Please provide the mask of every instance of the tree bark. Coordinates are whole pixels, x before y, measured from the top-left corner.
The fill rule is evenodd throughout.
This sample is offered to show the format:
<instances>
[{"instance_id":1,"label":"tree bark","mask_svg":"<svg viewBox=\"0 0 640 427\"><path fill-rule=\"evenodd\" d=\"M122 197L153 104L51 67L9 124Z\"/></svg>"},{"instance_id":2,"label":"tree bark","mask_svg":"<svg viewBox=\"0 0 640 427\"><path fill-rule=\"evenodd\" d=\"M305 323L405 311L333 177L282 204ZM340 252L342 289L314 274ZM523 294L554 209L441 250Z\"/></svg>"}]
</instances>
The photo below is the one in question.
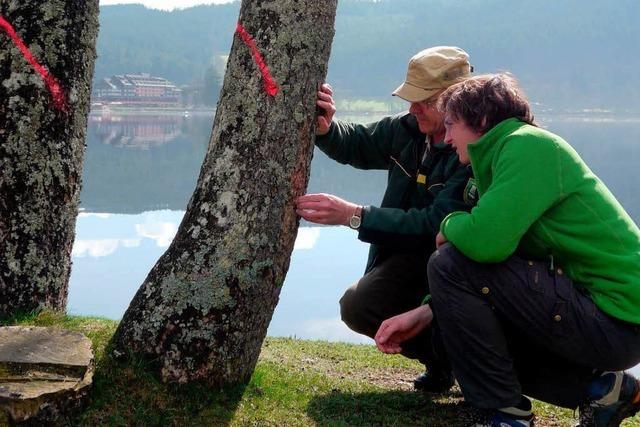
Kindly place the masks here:
<instances>
[{"instance_id":1,"label":"tree bark","mask_svg":"<svg viewBox=\"0 0 640 427\"><path fill-rule=\"evenodd\" d=\"M0 30L0 317L7 317L19 312L32 311L46 307L59 310L65 310L78 205L87 118L98 28L98 0L32 0L6 1L0 2L0 17L4 22ZM38 69L10 35L7 24L11 26L33 58L42 68Z\"/></svg>"},{"instance_id":2,"label":"tree bark","mask_svg":"<svg viewBox=\"0 0 640 427\"><path fill-rule=\"evenodd\" d=\"M286 274L297 231L298 219L295 212L294 199L305 192L313 149L316 92L319 84L324 81L333 34L337 0L244 0L241 5L239 22L253 39L278 87L276 96L269 95L259 64L246 41L237 32L234 38L209 146L196 188L174 241L149 274L124 315L113 341L115 354L133 353L156 361L160 375L166 381L188 382L199 380L216 386L246 382L252 374Z\"/></svg>"}]
</instances>

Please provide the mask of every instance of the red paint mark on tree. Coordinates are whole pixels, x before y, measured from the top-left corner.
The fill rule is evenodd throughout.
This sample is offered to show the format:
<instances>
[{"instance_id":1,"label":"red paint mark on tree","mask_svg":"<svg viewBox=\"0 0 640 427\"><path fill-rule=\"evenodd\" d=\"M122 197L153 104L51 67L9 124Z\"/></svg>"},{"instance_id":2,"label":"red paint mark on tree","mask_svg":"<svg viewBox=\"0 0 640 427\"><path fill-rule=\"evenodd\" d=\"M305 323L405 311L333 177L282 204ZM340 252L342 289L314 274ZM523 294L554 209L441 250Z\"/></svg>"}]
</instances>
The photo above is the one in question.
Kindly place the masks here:
<instances>
[{"instance_id":1,"label":"red paint mark on tree","mask_svg":"<svg viewBox=\"0 0 640 427\"><path fill-rule=\"evenodd\" d=\"M18 48L25 58L42 78L52 97L53 103L56 108L61 111L66 112L68 108L66 98L61 86L54 76L51 75L47 69L38 62L10 23L0 16L0 29L4 30Z\"/></svg>"},{"instance_id":2,"label":"red paint mark on tree","mask_svg":"<svg viewBox=\"0 0 640 427\"><path fill-rule=\"evenodd\" d=\"M278 92L278 87L269 70L263 58L252 37L239 22L236 31L244 42L249 48L255 61L259 68L263 78L264 84L264 90L271 96L275 96Z\"/></svg>"}]
</instances>

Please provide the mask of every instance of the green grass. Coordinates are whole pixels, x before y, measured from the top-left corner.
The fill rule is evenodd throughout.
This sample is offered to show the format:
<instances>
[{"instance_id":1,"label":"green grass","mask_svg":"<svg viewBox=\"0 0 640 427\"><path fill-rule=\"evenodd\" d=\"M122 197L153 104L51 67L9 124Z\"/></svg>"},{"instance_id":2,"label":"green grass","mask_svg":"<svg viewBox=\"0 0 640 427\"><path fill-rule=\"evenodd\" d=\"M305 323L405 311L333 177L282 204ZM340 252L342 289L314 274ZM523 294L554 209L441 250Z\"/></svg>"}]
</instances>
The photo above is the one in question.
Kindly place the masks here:
<instances>
[{"instance_id":1,"label":"green grass","mask_svg":"<svg viewBox=\"0 0 640 427\"><path fill-rule=\"evenodd\" d=\"M181 386L164 384L149 372L147 363L140 361L127 364L111 359L105 349L118 324L108 319L66 316L49 312L36 315L22 316L2 323L65 328L83 333L91 339L96 356L96 370L91 402L85 410L71 419L62 420L65 425L99 426L314 426L468 426L473 413L464 403L459 391L431 398L411 391L411 380L421 369L420 365L403 357L382 355L372 346L278 338L269 338L265 341L258 364L249 384L223 390L197 385ZM572 412L538 402L533 405L538 416L537 426L571 426L574 421ZM640 415L622 425L640 427Z\"/></svg>"}]
</instances>

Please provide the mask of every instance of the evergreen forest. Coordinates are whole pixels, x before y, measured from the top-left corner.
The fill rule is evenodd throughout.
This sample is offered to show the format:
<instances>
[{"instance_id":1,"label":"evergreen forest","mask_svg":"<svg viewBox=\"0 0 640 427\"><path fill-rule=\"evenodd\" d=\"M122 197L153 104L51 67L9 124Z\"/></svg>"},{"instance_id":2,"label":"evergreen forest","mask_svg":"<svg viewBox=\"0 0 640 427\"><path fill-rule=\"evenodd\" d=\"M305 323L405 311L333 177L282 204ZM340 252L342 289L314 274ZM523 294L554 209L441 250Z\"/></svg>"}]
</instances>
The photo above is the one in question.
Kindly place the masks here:
<instances>
[{"instance_id":1,"label":"evergreen forest","mask_svg":"<svg viewBox=\"0 0 640 427\"><path fill-rule=\"evenodd\" d=\"M333 85L337 99L389 99L389 93L403 80L409 58L420 49L436 45L457 45L469 52L477 73L510 70L519 78L532 100L542 109L555 110L609 109L617 112L640 111L640 49L640 2L636 0L539 0L534 2L515 0L340 0L328 80ZM179 84L201 85L205 79L211 82L212 69L220 76L224 74L224 60L230 48L239 9L239 2L229 4L201 6L170 12L147 9L139 5L102 6L96 78L124 73L147 72L167 78Z\"/></svg>"}]
</instances>

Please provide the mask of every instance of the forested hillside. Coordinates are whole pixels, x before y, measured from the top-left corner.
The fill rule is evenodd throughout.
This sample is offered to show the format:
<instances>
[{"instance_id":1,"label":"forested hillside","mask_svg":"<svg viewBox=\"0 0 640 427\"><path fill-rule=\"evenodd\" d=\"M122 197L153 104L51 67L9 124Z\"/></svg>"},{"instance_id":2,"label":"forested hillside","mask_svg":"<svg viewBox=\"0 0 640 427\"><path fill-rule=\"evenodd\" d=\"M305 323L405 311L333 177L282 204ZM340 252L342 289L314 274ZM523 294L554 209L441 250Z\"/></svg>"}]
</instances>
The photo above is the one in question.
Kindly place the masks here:
<instances>
[{"instance_id":1,"label":"forested hillside","mask_svg":"<svg viewBox=\"0 0 640 427\"><path fill-rule=\"evenodd\" d=\"M636 0L618 0L612 3L601 0L539 0L534 2L514 0L340 0L329 77L339 98L386 98L402 79L410 56L424 47L441 44L459 45L468 51L478 72L510 70L519 77L533 101L558 109L602 108L640 111L640 24L640 2ZM238 13L239 3L202 6L171 12L164 12L133 5L107 6L101 8L101 29L96 77L127 72L148 72L166 77L182 84L200 81L213 58L228 53Z\"/></svg>"}]
</instances>

